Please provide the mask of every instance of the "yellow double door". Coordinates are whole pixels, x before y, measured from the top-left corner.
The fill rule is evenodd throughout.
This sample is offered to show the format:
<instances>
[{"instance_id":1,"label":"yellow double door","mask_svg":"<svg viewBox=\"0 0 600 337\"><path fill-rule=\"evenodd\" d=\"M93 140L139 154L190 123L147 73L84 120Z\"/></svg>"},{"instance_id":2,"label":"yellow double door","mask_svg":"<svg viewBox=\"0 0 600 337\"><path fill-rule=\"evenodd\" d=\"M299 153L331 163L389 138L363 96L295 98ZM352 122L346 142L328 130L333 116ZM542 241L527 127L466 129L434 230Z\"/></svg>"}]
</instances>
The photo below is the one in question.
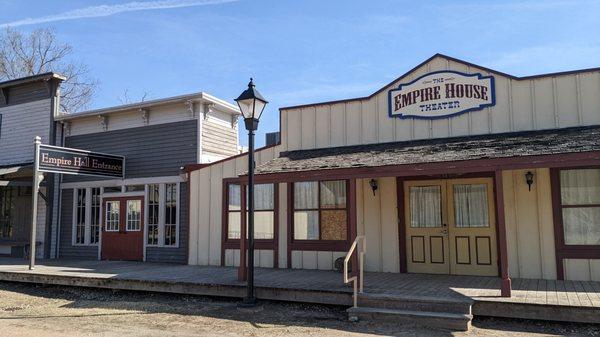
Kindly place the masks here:
<instances>
[{"instance_id":1,"label":"yellow double door","mask_svg":"<svg viewBox=\"0 0 600 337\"><path fill-rule=\"evenodd\" d=\"M410 181L404 182L407 271L413 273L498 276L496 237L495 205L493 195L493 180L489 178L469 178L465 179Z\"/></svg>"}]
</instances>

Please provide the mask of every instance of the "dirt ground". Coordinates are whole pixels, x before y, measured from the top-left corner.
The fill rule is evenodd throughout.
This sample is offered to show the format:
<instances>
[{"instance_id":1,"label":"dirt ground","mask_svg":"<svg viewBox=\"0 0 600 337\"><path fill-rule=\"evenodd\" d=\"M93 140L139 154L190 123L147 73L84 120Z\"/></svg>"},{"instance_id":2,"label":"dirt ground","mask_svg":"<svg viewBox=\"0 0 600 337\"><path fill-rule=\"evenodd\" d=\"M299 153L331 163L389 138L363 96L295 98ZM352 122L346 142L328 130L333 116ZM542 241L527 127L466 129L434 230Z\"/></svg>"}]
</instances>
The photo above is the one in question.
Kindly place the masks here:
<instances>
[{"instance_id":1,"label":"dirt ground","mask_svg":"<svg viewBox=\"0 0 600 337\"><path fill-rule=\"evenodd\" d=\"M236 308L237 301L202 297L134 292L115 292L108 290L47 286L0 282L0 336L208 336L434 336L554 336L558 335L579 336L600 336L600 325L566 324L518 320L504 320L488 318L475 318L471 332L451 332L439 329L435 330L407 325L384 324L361 321L353 323L347 321L344 308L274 302L263 302L263 310L255 313L241 311Z\"/></svg>"}]
</instances>

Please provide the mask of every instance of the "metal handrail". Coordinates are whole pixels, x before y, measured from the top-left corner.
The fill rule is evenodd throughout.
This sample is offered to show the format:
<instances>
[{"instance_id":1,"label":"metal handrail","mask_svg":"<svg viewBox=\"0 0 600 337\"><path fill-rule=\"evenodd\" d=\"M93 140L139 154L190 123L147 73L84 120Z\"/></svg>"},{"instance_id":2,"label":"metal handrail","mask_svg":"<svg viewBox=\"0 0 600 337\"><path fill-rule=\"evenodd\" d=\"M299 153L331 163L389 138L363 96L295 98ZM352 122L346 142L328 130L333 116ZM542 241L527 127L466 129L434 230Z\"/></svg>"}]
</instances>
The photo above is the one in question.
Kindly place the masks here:
<instances>
[{"instance_id":1,"label":"metal handrail","mask_svg":"<svg viewBox=\"0 0 600 337\"><path fill-rule=\"evenodd\" d=\"M366 252L366 243L365 236L357 236L350 248L344 260L344 283L346 284L353 281L353 305L356 309L358 298L358 292L363 293L364 287L364 256ZM350 260L352 255L356 249L360 240L361 244L358 252L359 262L359 266L357 266L359 273L359 277L355 276L349 277L348 272L348 264Z\"/></svg>"}]
</instances>

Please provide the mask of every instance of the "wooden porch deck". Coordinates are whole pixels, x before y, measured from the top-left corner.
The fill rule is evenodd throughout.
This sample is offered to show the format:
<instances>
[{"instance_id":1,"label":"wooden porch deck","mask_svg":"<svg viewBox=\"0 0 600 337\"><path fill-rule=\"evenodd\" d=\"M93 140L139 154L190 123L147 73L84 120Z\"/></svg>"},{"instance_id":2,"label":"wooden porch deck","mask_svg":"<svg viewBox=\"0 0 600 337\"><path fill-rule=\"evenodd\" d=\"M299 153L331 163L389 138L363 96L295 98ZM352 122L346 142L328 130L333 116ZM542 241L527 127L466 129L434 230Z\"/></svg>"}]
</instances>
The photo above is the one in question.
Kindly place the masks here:
<instances>
[{"instance_id":1,"label":"wooden porch deck","mask_svg":"<svg viewBox=\"0 0 600 337\"><path fill-rule=\"evenodd\" d=\"M473 315L589 322L600 323L600 282L572 281L556 281L532 279L513 279L513 296L509 298L500 297L500 278L489 277L381 273L365 273L365 294L383 294L400 297L412 297L459 300L473 302ZM134 262L62 260L40 260L35 270L29 272L25 259L0 258L0 281L9 281L131 290L164 292L229 297L244 297L246 284L237 280L237 269L229 267L194 266ZM312 270L258 269L255 273L256 296L263 299L331 304L350 306L352 302L352 287L342 284L342 274L331 271Z\"/></svg>"}]
</instances>

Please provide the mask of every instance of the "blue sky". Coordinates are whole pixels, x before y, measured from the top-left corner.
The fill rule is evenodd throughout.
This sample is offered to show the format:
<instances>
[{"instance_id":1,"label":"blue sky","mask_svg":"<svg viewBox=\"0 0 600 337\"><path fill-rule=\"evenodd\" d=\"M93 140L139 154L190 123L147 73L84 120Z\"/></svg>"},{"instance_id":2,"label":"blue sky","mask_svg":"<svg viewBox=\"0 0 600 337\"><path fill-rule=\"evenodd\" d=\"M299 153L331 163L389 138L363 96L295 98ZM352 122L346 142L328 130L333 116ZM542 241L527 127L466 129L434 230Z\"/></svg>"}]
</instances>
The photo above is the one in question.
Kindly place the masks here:
<instances>
[{"instance_id":1,"label":"blue sky","mask_svg":"<svg viewBox=\"0 0 600 337\"><path fill-rule=\"evenodd\" d=\"M100 84L91 108L119 105L125 89L131 99L141 98L145 91L153 99L201 91L232 101L245 87L250 76L254 77L258 89L270 102L259 127L258 145L264 144L264 132L278 130L278 107L368 95L432 55L438 52L519 76L600 66L600 1L549 0L545 1L461 1L237 0L158 0L138 1L94 0L46 1L0 0L0 25L9 24L25 32L42 27L52 27L60 39L73 45L75 59L86 63ZM243 127L241 142L246 143Z\"/></svg>"}]
</instances>

